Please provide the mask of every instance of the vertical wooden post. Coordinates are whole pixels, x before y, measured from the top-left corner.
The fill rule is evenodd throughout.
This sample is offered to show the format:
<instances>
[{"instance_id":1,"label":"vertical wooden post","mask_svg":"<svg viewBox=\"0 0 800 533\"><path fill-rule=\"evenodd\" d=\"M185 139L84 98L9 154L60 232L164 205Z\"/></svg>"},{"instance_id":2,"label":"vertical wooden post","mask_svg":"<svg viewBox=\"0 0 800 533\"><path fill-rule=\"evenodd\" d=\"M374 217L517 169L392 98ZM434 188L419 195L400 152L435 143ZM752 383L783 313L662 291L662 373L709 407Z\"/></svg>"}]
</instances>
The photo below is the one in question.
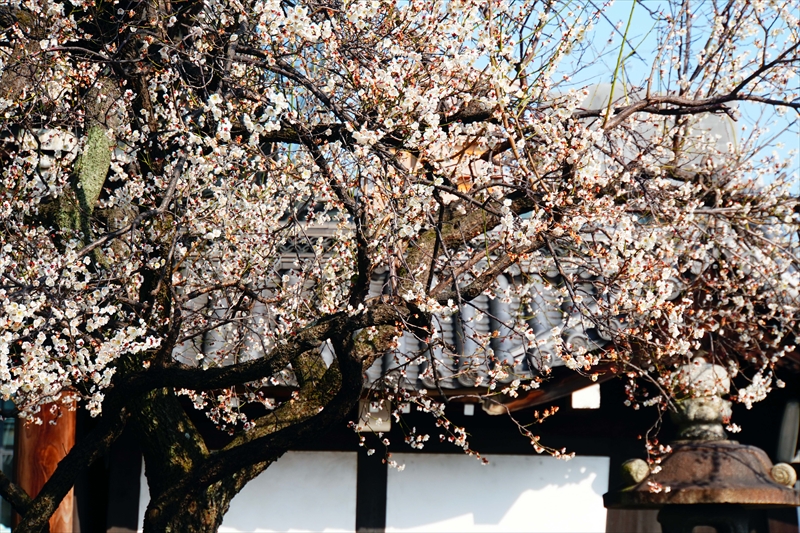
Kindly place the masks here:
<instances>
[{"instance_id":1,"label":"vertical wooden post","mask_svg":"<svg viewBox=\"0 0 800 533\"><path fill-rule=\"evenodd\" d=\"M16 425L17 433L15 448L16 475L15 480L32 498L37 494L55 470L57 465L73 446L75 441L76 412L68 410L65 406L61 405L51 413L51 404L42 407L42 424L24 423L18 420ZM73 491L71 489L49 521L51 533L73 533Z\"/></svg>"},{"instance_id":2,"label":"vertical wooden post","mask_svg":"<svg viewBox=\"0 0 800 533\"><path fill-rule=\"evenodd\" d=\"M388 466L386 461L381 461L379 457L368 457L365 449L358 450L357 469L356 506L355 529L357 533L384 533L386 526L387 492Z\"/></svg>"}]
</instances>

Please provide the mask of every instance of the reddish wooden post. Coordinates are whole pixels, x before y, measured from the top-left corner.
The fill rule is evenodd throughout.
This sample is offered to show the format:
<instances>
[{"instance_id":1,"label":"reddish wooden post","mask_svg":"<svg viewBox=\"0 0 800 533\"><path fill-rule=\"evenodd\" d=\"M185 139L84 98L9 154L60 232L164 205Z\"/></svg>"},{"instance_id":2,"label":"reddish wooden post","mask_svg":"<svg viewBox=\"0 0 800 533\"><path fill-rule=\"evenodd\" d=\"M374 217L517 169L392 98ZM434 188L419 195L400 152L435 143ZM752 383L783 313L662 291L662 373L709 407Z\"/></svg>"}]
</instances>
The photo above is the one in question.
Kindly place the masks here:
<instances>
[{"instance_id":1,"label":"reddish wooden post","mask_svg":"<svg viewBox=\"0 0 800 533\"><path fill-rule=\"evenodd\" d=\"M17 435L15 445L16 481L32 498L39 492L60 461L75 444L76 412L68 410L65 406L61 405L51 413L52 403L42 407L42 424L25 423L19 420L16 425ZM55 533L71 533L73 529L73 490L70 490L50 520L50 532ZM57 423L52 425L51 422L56 419ZM15 522L20 519L16 516ZM57 416L60 410L61 416Z\"/></svg>"}]
</instances>

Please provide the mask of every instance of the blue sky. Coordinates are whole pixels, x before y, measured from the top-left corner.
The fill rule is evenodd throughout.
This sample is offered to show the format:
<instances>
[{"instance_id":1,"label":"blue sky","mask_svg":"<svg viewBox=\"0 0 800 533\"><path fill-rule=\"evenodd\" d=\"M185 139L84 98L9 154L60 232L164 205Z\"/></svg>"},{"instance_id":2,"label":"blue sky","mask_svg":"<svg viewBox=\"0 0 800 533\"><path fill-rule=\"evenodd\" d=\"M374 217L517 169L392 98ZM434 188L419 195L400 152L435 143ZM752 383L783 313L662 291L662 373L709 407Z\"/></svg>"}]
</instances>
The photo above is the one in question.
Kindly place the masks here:
<instances>
[{"instance_id":1,"label":"blue sky","mask_svg":"<svg viewBox=\"0 0 800 533\"><path fill-rule=\"evenodd\" d=\"M571 66L589 59L597 58L591 66L583 69L571 80L574 85L581 86L598 83L611 83L624 34L627 27L626 44L623 54L625 58L624 67L619 73L620 81L629 86L640 85L650 74L653 59L657 49L657 35L653 18L650 12L669 12L677 9L681 2L660 0L643 0L634 4L633 0L617 0L613 5L605 10L586 43L588 50L582 61L576 56L562 63L561 70L569 73ZM771 112L765 121L761 114L764 106L753 104L739 105L741 116L736 127L741 137L741 126L746 126L748 131L758 122L769 127L769 133L761 139L776 137L770 145L760 151L758 156L762 157L777 152L779 158L788 158L791 150L800 151L800 123L798 114L789 109L782 118ZM800 154L795 154L791 167L796 191L800 192ZM576 12L581 6L594 10L602 5L603 0L575 0ZM699 33L703 30L699 22L694 32ZM693 0L695 5L700 6L704 0Z\"/></svg>"}]
</instances>

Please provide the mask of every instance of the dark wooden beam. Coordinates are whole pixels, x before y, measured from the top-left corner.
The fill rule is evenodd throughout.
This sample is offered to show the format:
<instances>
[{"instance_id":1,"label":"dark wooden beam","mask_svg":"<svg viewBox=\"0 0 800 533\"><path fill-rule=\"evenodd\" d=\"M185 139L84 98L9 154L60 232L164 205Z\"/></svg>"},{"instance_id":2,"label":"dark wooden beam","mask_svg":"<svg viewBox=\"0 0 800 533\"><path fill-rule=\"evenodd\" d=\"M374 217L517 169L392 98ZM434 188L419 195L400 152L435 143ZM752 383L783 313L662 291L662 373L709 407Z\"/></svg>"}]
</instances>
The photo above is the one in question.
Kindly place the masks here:
<instances>
[{"instance_id":1,"label":"dark wooden beam","mask_svg":"<svg viewBox=\"0 0 800 533\"><path fill-rule=\"evenodd\" d=\"M361 448L358 453L357 471L356 510L356 521L355 528L357 533L383 533L386 527L387 485L388 468L380 453L368 457L365 449Z\"/></svg>"},{"instance_id":2,"label":"dark wooden beam","mask_svg":"<svg viewBox=\"0 0 800 533\"><path fill-rule=\"evenodd\" d=\"M142 454L132 430L129 426L112 446L109 452L108 485L108 505L106 521L107 531L117 533L134 533L137 529L139 514L139 503L142 461Z\"/></svg>"}]
</instances>

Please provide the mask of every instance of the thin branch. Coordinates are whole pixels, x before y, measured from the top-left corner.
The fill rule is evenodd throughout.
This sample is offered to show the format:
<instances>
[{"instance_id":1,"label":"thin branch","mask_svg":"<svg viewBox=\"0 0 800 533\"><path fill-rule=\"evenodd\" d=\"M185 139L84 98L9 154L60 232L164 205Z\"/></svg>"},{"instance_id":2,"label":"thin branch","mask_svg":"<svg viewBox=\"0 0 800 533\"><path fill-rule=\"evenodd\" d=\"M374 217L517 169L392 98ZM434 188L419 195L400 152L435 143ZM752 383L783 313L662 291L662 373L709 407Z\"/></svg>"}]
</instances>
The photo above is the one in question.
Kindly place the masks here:
<instances>
[{"instance_id":1,"label":"thin branch","mask_svg":"<svg viewBox=\"0 0 800 533\"><path fill-rule=\"evenodd\" d=\"M106 234L85 247L78 252L78 258L82 257L88 254L98 247L114 239L131 231L144 221L150 218L158 216L166 212L174 196L185 160L182 156L173 169L173 173L162 201L159 207L150 210L137 216L134 221L122 228Z\"/></svg>"},{"instance_id":2,"label":"thin branch","mask_svg":"<svg viewBox=\"0 0 800 533\"><path fill-rule=\"evenodd\" d=\"M429 291L429 294L434 297L447 287L453 284L456 279L457 279L482 260L489 254L495 251L502 246L502 243L498 241L493 243L476 254L453 271L451 275L437 284L434 288ZM460 299L456 301L461 301Z\"/></svg>"}]
</instances>

